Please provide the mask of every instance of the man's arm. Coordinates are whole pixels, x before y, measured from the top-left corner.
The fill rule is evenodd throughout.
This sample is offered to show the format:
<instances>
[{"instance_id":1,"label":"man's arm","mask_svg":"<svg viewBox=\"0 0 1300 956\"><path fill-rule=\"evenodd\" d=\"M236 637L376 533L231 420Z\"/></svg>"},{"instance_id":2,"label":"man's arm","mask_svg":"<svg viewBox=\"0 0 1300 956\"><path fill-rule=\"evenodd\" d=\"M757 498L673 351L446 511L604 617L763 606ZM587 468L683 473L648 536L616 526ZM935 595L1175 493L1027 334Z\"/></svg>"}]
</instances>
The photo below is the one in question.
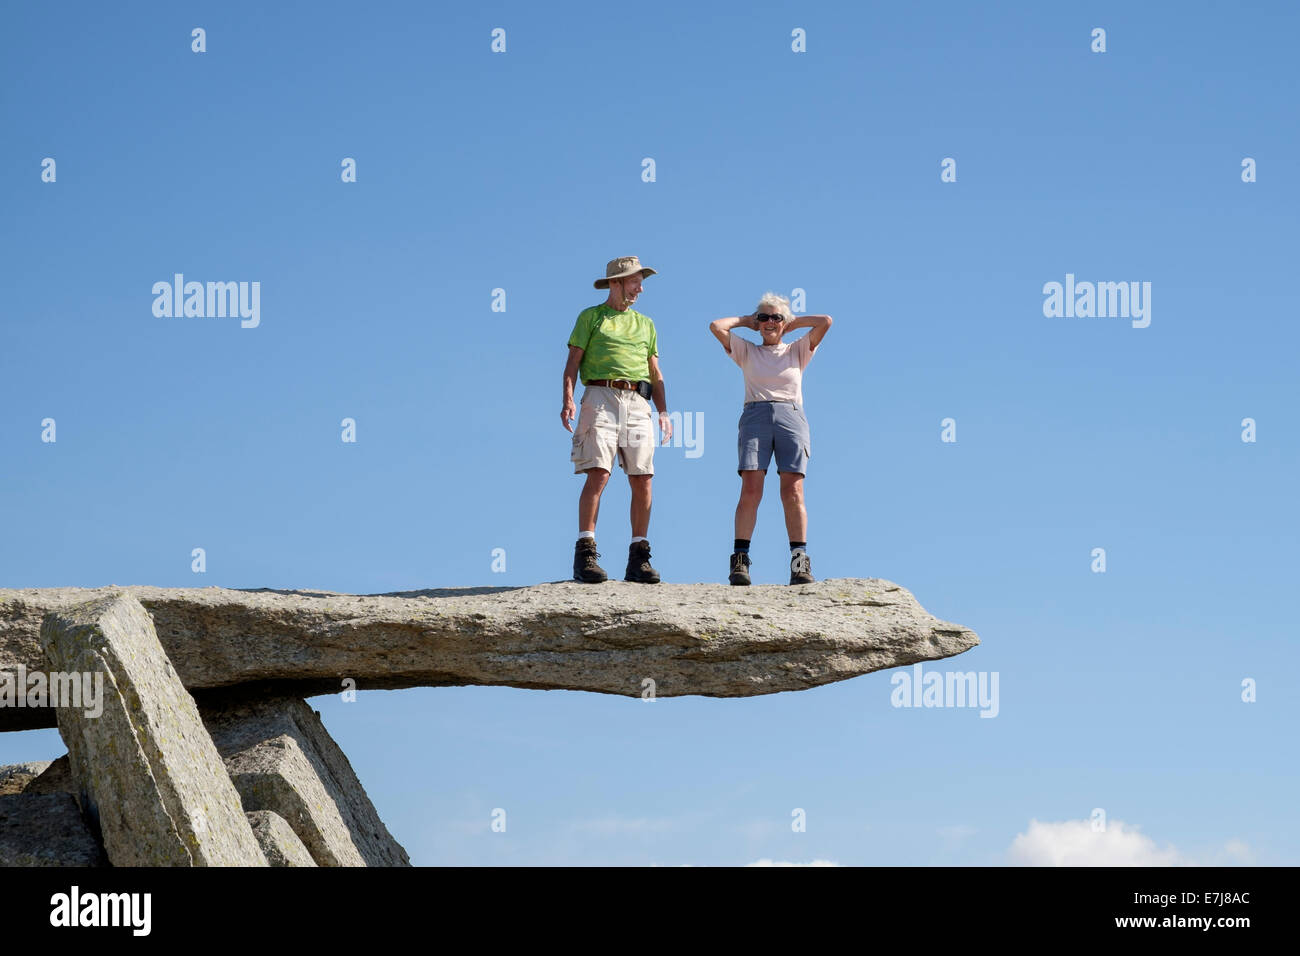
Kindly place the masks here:
<instances>
[{"instance_id":1,"label":"man's arm","mask_svg":"<svg viewBox=\"0 0 1300 956\"><path fill-rule=\"evenodd\" d=\"M668 416L668 410L665 381L660 368L657 355L650 355L648 361L652 384L652 395L654 403L659 411L659 423L661 432L663 436L661 444L666 444L671 436L672 432L671 420Z\"/></svg>"},{"instance_id":2,"label":"man's arm","mask_svg":"<svg viewBox=\"0 0 1300 956\"><path fill-rule=\"evenodd\" d=\"M757 330L757 322L752 314L744 316L720 318L710 322L709 329L718 340L727 353L731 354L730 339L730 330L738 326Z\"/></svg>"},{"instance_id":3,"label":"man's arm","mask_svg":"<svg viewBox=\"0 0 1300 956\"><path fill-rule=\"evenodd\" d=\"M787 333L800 328L808 327L812 329L808 336L810 352L818 346L826 334L833 322L832 317L828 315L806 315L795 319L788 323L784 324L782 331L782 338Z\"/></svg>"},{"instance_id":4,"label":"man's arm","mask_svg":"<svg viewBox=\"0 0 1300 956\"><path fill-rule=\"evenodd\" d=\"M563 386L563 396L561 417L563 426L569 431L573 432L572 422L576 416L576 408L573 397L574 389L581 361L585 350L574 346L569 346L569 354L564 371Z\"/></svg>"}]
</instances>

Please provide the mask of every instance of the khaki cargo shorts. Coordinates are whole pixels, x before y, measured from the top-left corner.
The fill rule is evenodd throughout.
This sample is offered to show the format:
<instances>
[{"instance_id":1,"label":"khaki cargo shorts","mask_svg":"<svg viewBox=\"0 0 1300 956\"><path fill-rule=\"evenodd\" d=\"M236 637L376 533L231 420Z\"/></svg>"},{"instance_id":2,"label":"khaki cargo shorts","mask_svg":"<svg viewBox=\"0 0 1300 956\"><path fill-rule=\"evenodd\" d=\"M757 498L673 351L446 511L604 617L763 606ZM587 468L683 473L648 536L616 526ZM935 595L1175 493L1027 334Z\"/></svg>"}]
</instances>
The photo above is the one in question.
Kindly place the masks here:
<instances>
[{"instance_id":1,"label":"khaki cargo shorts","mask_svg":"<svg viewBox=\"0 0 1300 956\"><path fill-rule=\"evenodd\" d=\"M605 386L589 386L584 389L572 443L571 457L576 475L594 467L612 471L615 457L627 475L653 475L654 435L650 403L636 391L615 389Z\"/></svg>"}]
</instances>

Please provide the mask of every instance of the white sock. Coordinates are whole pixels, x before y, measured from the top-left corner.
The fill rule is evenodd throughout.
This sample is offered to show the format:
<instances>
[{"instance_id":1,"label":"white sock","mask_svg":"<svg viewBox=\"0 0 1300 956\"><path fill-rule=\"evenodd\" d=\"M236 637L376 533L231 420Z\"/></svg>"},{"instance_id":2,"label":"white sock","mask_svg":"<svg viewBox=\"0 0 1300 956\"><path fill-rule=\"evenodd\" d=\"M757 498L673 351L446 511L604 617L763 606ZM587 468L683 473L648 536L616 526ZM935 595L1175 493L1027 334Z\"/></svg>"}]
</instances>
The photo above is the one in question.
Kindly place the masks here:
<instances>
[{"instance_id":1,"label":"white sock","mask_svg":"<svg viewBox=\"0 0 1300 956\"><path fill-rule=\"evenodd\" d=\"M631 539L631 543L634 544L638 542L648 540L648 538L641 536L636 536Z\"/></svg>"},{"instance_id":2,"label":"white sock","mask_svg":"<svg viewBox=\"0 0 1300 956\"><path fill-rule=\"evenodd\" d=\"M594 540L595 536L595 531L580 531L579 535L579 539L586 538L590 538Z\"/></svg>"}]
</instances>

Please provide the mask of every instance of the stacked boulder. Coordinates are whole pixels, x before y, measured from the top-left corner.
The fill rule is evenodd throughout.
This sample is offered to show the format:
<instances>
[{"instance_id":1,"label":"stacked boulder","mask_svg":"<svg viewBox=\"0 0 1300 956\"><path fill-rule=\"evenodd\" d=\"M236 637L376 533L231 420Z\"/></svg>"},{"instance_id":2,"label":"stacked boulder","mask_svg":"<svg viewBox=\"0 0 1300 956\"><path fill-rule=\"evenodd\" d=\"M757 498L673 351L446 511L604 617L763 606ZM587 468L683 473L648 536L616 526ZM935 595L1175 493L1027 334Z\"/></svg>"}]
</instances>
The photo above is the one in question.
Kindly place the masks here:
<instances>
[{"instance_id":1,"label":"stacked boulder","mask_svg":"<svg viewBox=\"0 0 1300 956\"><path fill-rule=\"evenodd\" d=\"M278 698L206 703L203 713L180 680L161 644L148 611L130 593L119 591L46 615L39 634L49 671L96 688L75 707L57 707L58 728L68 748L68 756L48 764L24 764L0 768L0 866L37 866L408 866L409 858L384 827L346 758L302 699Z\"/></svg>"}]
</instances>

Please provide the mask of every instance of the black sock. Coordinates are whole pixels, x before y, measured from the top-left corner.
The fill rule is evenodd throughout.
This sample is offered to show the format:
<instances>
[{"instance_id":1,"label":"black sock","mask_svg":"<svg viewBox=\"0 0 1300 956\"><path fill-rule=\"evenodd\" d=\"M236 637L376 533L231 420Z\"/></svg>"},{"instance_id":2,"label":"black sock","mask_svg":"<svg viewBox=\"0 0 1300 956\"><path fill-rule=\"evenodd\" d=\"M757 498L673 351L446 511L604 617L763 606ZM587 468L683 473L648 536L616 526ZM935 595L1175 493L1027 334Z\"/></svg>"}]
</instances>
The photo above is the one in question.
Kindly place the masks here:
<instances>
[{"instance_id":1,"label":"black sock","mask_svg":"<svg viewBox=\"0 0 1300 956\"><path fill-rule=\"evenodd\" d=\"M791 552L797 550L806 550L807 541L789 541Z\"/></svg>"},{"instance_id":2,"label":"black sock","mask_svg":"<svg viewBox=\"0 0 1300 956\"><path fill-rule=\"evenodd\" d=\"M734 540L734 552L748 554L750 545L750 539L742 539L738 538Z\"/></svg>"}]
</instances>

